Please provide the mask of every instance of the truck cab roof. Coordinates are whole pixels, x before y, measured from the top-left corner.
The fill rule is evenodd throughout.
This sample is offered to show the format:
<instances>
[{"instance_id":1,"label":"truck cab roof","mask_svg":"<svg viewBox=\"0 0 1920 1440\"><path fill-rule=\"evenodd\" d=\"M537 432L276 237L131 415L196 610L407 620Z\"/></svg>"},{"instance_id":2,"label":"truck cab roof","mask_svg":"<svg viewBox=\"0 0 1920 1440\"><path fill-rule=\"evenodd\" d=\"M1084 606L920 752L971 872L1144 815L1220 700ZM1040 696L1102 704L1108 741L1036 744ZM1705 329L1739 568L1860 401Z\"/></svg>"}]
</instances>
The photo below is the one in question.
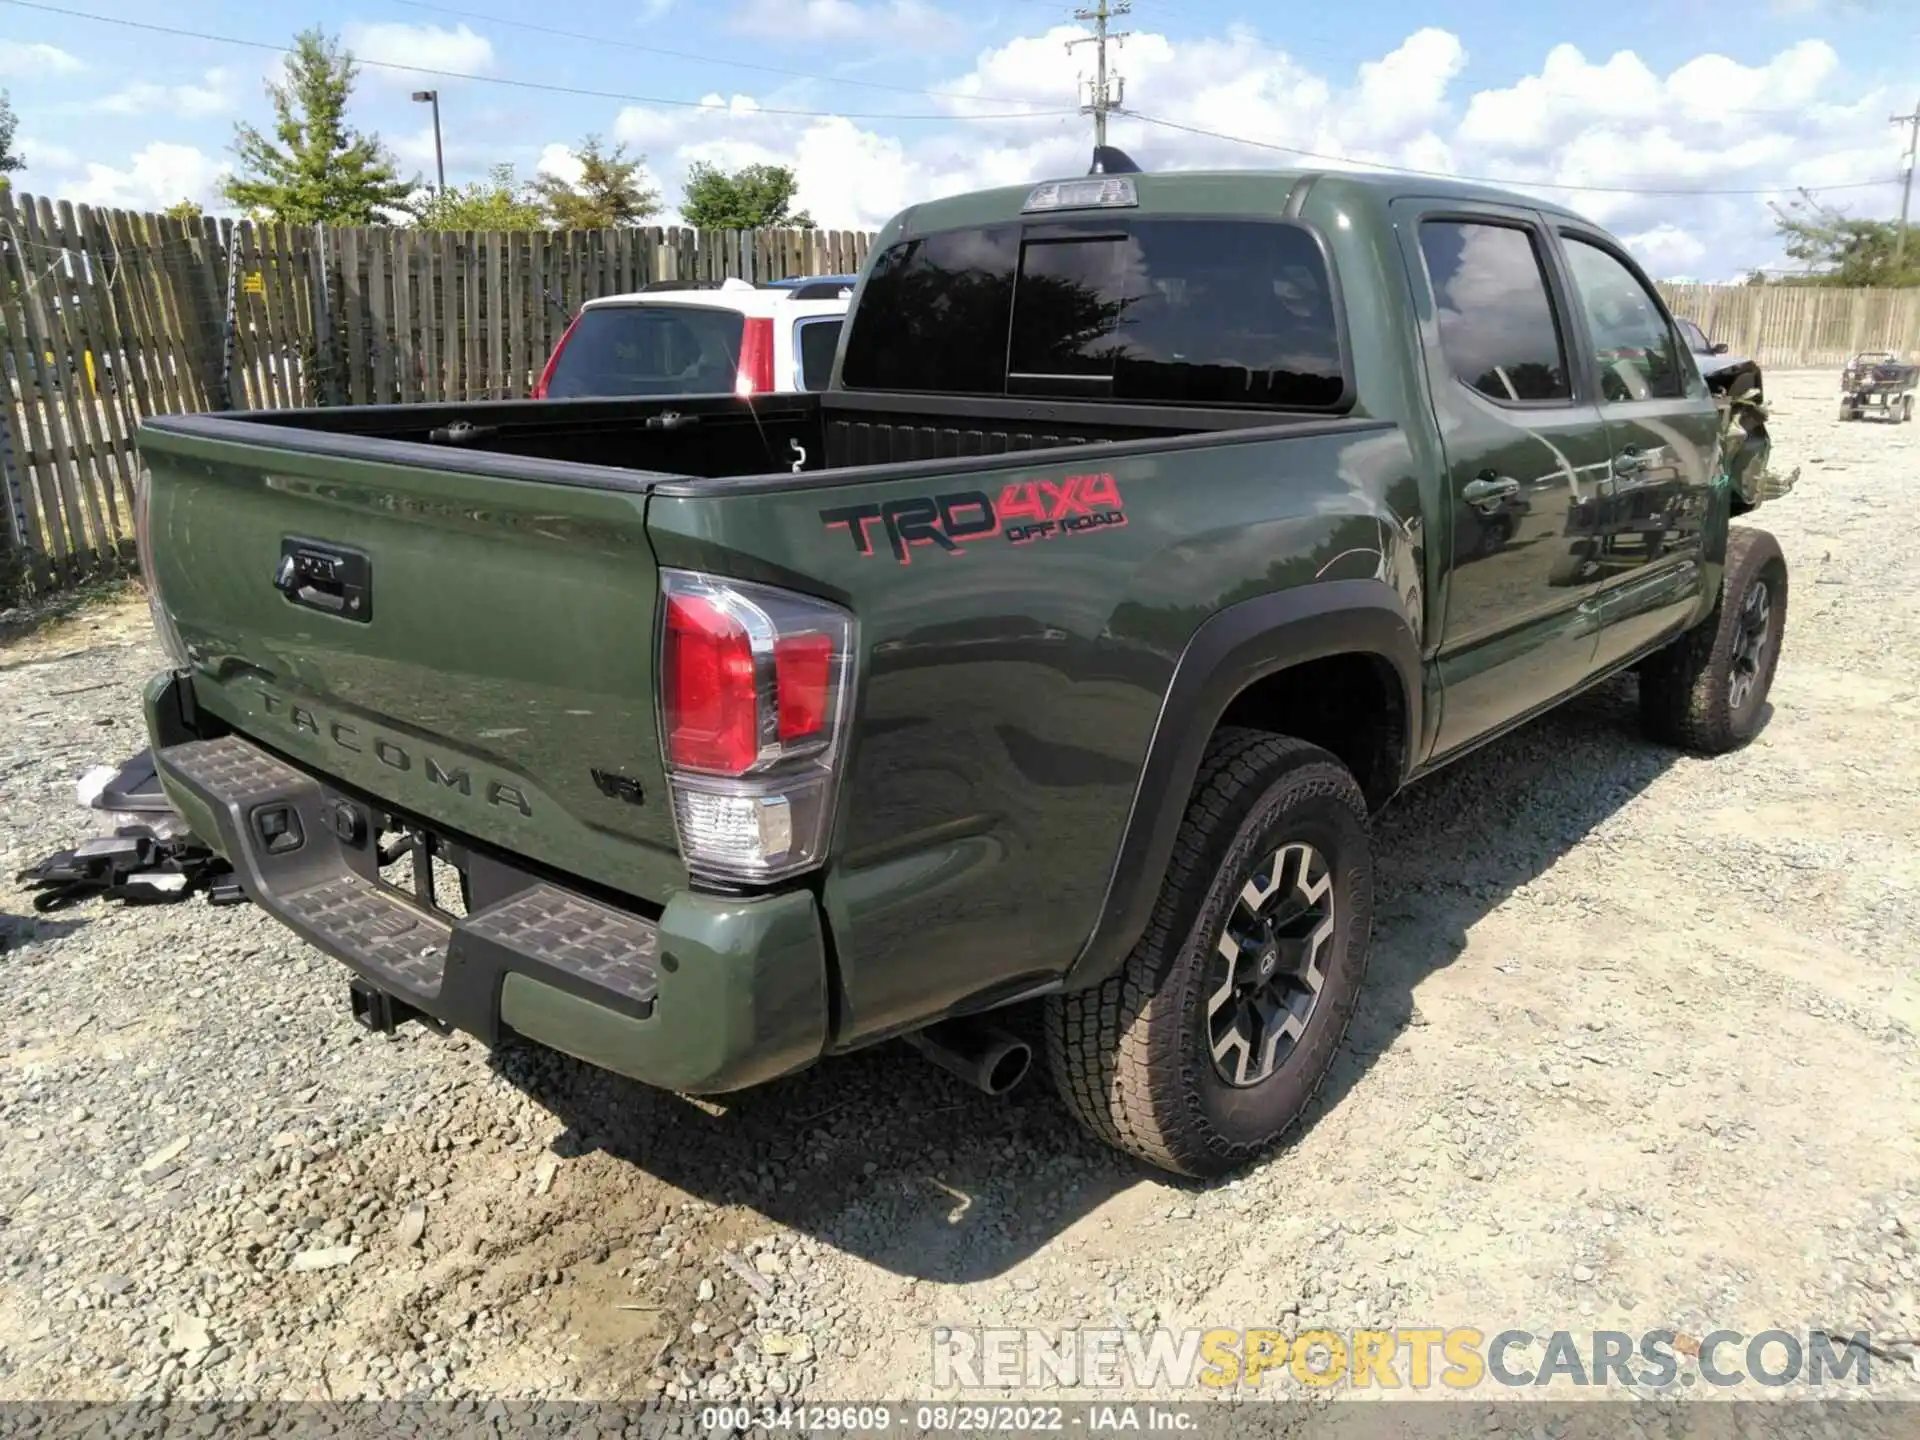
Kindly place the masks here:
<instances>
[{"instance_id":1,"label":"truck cab roof","mask_svg":"<svg viewBox=\"0 0 1920 1440\"><path fill-rule=\"evenodd\" d=\"M876 243L884 243L934 231L1033 218L1037 212L1028 209L1029 200L1042 185L1106 179L1131 187L1138 201L1121 208L1136 214L1282 215L1302 204L1310 190L1320 189L1381 204L1404 195L1516 207L1570 219L1578 218L1573 212L1551 202L1488 185L1394 172L1366 172L1321 168L1300 169L1156 171L1111 175L1053 177L1029 184L981 190L912 206L898 214ZM1096 214L1105 206L1091 205L1059 209L1062 216Z\"/></svg>"}]
</instances>

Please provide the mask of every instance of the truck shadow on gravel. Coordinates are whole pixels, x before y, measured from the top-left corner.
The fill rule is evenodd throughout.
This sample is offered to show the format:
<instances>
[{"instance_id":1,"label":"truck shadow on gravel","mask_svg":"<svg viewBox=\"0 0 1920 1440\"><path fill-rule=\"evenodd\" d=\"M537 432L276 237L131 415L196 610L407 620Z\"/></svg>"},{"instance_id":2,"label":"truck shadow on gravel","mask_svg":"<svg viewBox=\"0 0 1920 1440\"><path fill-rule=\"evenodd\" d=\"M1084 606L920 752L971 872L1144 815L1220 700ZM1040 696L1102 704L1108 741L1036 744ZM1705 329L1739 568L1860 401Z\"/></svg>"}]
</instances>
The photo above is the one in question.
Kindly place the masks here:
<instances>
[{"instance_id":1,"label":"truck shadow on gravel","mask_svg":"<svg viewBox=\"0 0 1920 1440\"><path fill-rule=\"evenodd\" d=\"M1126 1188L1148 1184L1174 1190L1194 1188L1115 1155L1086 1137L1056 1103L1042 1067L1013 1096L998 1101L978 1095L897 1042L815 1066L808 1072L718 1101L696 1101L648 1089L535 1047L507 1046L493 1061L503 1076L567 1125L557 1147L568 1153L604 1152L706 1201L750 1211L898 1274L941 1283L973 1282L1001 1274ZM1533 881L1676 762L1676 754L1639 738L1634 683L1627 677L1560 708L1405 793L1376 823L1377 923L1368 983L1344 1048L1305 1123L1267 1164L1286 1166L1291 1145L1336 1107L1415 1018L1418 985L1461 953L1468 929L1520 887Z\"/></svg>"}]
</instances>

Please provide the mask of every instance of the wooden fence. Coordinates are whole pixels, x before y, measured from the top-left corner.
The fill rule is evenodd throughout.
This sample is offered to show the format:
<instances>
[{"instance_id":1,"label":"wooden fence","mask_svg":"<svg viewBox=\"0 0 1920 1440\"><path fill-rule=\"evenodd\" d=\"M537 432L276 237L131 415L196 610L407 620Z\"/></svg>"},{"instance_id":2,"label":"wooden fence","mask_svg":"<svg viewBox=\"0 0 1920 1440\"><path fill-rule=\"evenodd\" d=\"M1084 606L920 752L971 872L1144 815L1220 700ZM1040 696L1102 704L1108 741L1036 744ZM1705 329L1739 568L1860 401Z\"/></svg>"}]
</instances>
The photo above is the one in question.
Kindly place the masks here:
<instances>
[{"instance_id":1,"label":"wooden fence","mask_svg":"<svg viewBox=\"0 0 1920 1440\"><path fill-rule=\"evenodd\" d=\"M0 597L20 570L32 590L58 586L130 563L136 425L146 415L211 410L502 398L526 395L560 333L584 300L665 280L770 279L856 271L872 237L845 231L703 232L655 227L605 231L500 233L298 227L100 210L0 191Z\"/></svg>"},{"instance_id":2,"label":"wooden fence","mask_svg":"<svg viewBox=\"0 0 1920 1440\"><path fill-rule=\"evenodd\" d=\"M211 410L502 398L526 395L567 321L584 300L662 280L770 279L858 270L872 236L848 231L699 232L683 229L503 233L297 227L100 210L0 191L0 605L18 573L37 590L124 566L131 558L134 429L143 415ZM1920 359L1920 291L1663 285L1670 306L1770 369L1836 368L1859 349L1882 348Z\"/></svg>"},{"instance_id":3,"label":"wooden fence","mask_svg":"<svg viewBox=\"0 0 1920 1440\"><path fill-rule=\"evenodd\" d=\"M1661 285L1662 294L1675 314L1694 320L1715 340L1771 369L1839 369L1862 350L1890 350L1909 360L1920 360L1920 289L1850 289L1778 285L1753 286Z\"/></svg>"}]
</instances>

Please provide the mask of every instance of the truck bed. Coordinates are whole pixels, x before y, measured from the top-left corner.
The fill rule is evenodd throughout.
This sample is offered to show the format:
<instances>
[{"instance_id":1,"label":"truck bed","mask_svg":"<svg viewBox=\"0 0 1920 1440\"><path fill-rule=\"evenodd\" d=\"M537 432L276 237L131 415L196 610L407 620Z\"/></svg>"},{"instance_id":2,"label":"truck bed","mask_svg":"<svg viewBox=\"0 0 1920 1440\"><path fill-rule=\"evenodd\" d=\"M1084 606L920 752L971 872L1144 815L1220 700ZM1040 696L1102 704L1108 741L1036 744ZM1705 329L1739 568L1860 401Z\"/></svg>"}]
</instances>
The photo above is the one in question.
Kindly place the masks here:
<instances>
[{"instance_id":1,"label":"truck bed","mask_svg":"<svg viewBox=\"0 0 1920 1440\"><path fill-rule=\"evenodd\" d=\"M1326 417L1208 408L881 393L813 393L742 400L730 395L348 407L163 418L147 424L156 430L299 451L617 489L652 489L662 478L776 480L796 471L924 463L1088 444L1167 440L1240 429L1326 424ZM526 460L560 463L529 469ZM595 467L599 474L568 470L576 466Z\"/></svg>"}]
</instances>

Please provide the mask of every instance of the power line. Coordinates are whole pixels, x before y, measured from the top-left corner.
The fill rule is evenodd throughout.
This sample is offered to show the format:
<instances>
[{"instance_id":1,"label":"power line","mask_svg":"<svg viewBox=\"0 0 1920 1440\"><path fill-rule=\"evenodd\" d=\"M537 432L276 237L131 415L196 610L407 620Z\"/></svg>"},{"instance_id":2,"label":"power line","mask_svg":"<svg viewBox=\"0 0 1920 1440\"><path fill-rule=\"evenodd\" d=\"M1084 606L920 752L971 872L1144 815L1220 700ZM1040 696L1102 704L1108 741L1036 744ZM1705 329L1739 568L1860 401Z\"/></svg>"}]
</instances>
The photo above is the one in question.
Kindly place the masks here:
<instances>
[{"instance_id":1,"label":"power line","mask_svg":"<svg viewBox=\"0 0 1920 1440\"><path fill-rule=\"evenodd\" d=\"M1544 188L1585 193L1600 193L1648 196L1741 196L1768 195L1799 187L1789 184L1749 188L1706 187L1679 188L1581 184L1548 179L1474 176L1422 169L1328 153L1247 138L1156 117L1131 110L1128 115L1147 124L1273 152L1344 165L1363 166L1418 177L1507 187ZM1867 189L1897 183L1890 179L1851 182L1815 187L1823 191Z\"/></svg>"},{"instance_id":2,"label":"power line","mask_svg":"<svg viewBox=\"0 0 1920 1440\"><path fill-rule=\"evenodd\" d=\"M632 103L692 109L722 110L703 101L649 96L454 71L413 64L355 58L356 64L385 70L529 90ZM286 46L60 7L35 0L0 0L0 4L132 29L284 55L293 53ZM1073 114L1068 110L1034 110L1004 113L960 113L949 111L928 113L828 111L756 105L753 114L828 119L976 121L1049 118Z\"/></svg>"},{"instance_id":3,"label":"power line","mask_svg":"<svg viewBox=\"0 0 1920 1440\"><path fill-rule=\"evenodd\" d=\"M613 47L666 57L828 84L963 101L1025 105L1046 103L1020 98L920 88L844 77L828 76L788 68L625 41L601 35L571 31L488 13L470 11L420 0L392 0L397 5L459 19L499 25L603 47ZM1051 5L1053 0L1036 0Z\"/></svg>"}]
</instances>

